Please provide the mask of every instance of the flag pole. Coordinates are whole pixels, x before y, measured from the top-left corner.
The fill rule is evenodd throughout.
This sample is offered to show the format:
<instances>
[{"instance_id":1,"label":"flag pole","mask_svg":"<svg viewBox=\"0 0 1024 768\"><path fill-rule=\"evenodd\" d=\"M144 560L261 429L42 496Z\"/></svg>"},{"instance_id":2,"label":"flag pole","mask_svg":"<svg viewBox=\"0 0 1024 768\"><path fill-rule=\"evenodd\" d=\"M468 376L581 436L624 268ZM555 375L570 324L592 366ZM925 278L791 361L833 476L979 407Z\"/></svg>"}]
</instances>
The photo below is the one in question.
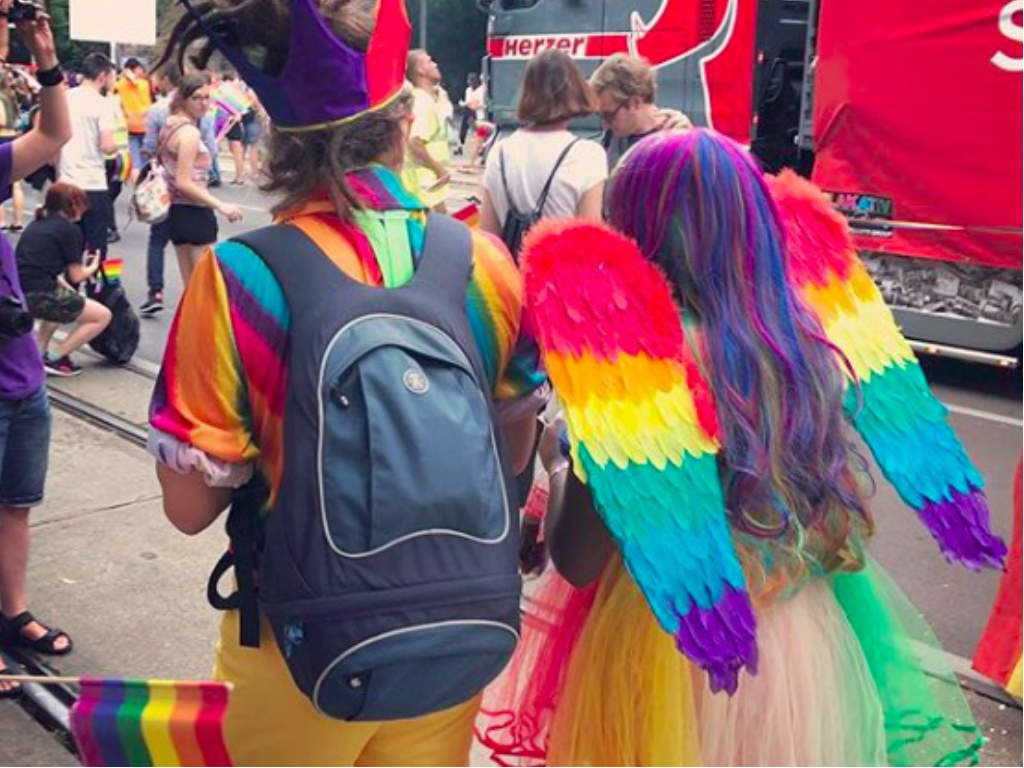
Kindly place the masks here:
<instances>
[{"instance_id":1,"label":"flag pole","mask_svg":"<svg viewBox=\"0 0 1024 768\"><path fill-rule=\"evenodd\" d=\"M133 678L75 676L18 675L14 674L2 674L0 678L0 682L32 683L44 685L81 685L84 680L102 682L106 680L137 680ZM215 682L225 686L229 691L233 690L233 683L226 681L182 681L162 679L137 679L138 681L154 687L194 686L206 682Z\"/></svg>"}]
</instances>

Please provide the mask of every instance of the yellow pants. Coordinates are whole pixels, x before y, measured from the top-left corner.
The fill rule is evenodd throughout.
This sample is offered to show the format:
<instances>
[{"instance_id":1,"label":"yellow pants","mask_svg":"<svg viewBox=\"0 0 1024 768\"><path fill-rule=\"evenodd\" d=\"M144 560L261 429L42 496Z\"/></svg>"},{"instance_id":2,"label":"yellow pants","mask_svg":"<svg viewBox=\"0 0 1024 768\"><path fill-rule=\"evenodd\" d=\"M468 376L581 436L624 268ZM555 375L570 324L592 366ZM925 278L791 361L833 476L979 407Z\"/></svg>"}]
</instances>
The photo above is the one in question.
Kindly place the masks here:
<instances>
[{"instance_id":1,"label":"yellow pants","mask_svg":"<svg viewBox=\"0 0 1024 768\"><path fill-rule=\"evenodd\" d=\"M214 669L215 679L233 682L234 687L226 715L225 740L234 765L329 766L464 766L468 764L474 720L480 703L479 697L444 711L415 719L384 722L346 722L321 715L294 684L268 623L262 622L260 648L243 648L238 643L238 611L227 612L222 622Z\"/></svg>"}]
</instances>

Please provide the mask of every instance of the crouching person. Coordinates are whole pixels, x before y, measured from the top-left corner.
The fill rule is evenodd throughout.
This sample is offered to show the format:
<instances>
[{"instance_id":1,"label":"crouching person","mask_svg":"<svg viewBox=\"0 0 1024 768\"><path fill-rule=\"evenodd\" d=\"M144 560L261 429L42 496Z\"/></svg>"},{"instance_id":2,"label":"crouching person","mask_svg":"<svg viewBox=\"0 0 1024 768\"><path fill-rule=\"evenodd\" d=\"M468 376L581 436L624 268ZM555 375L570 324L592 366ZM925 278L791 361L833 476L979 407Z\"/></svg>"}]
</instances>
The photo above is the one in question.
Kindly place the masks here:
<instances>
[{"instance_id":1,"label":"crouching person","mask_svg":"<svg viewBox=\"0 0 1024 768\"><path fill-rule=\"evenodd\" d=\"M258 0L197 5L178 25L167 55L173 55L179 42L208 37L252 85L272 116L265 189L280 196L275 225L212 246L198 260L178 310L151 405L150 451L156 456L167 518L181 531L196 535L226 511L231 549L211 574L211 603L224 610L214 674L234 684L224 729L235 764L344 765L466 765L480 691L505 665L519 637L518 527L511 480L529 461L542 382L534 346L520 335L522 280L502 243L428 210L399 180L413 114L402 76L410 31L402 0L339 4L330 0ZM216 33L225 14L254 59L280 75L270 78ZM225 597L218 578L232 566L238 591Z\"/></svg>"},{"instance_id":2,"label":"crouching person","mask_svg":"<svg viewBox=\"0 0 1024 768\"><path fill-rule=\"evenodd\" d=\"M44 204L19 240L16 251L19 275L31 315L40 322L37 337L47 373L59 376L74 376L82 371L71 359L71 353L100 334L111 322L111 311L99 302L82 296L75 286L93 276L101 265L99 252L83 253L84 243L82 231L77 223L88 208L88 200L84 191L74 185L58 182L47 190ZM62 341L55 345L53 354L48 350L57 325L74 323L74 327Z\"/></svg>"}]
</instances>

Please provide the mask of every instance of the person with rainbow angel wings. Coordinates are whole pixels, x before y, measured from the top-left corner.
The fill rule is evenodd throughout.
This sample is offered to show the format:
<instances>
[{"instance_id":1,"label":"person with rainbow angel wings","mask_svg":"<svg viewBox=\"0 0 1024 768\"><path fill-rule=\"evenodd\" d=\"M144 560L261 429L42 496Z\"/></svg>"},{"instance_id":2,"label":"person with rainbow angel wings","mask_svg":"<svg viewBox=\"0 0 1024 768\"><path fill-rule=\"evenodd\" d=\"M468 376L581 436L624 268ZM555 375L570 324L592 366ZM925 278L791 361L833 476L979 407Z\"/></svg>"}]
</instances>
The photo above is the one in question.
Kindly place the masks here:
<instances>
[{"instance_id":1,"label":"person with rainbow angel wings","mask_svg":"<svg viewBox=\"0 0 1024 768\"><path fill-rule=\"evenodd\" d=\"M529 601L523 639L509 669L486 693L477 735L499 762L562 765L846 765L974 763L983 741L952 674L925 676L913 653L916 642L936 642L921 618L864 550L872 531L867 466L851 440L857 431L886 476L927 527L947 559L970 568L1000 567L1006 547L990 530L982 479L966 455L851 243L847 226L817 188L788 171L770 178L739 145L711 130L659 133L640 142L619 164L608 193L609 226L582 221L540 223L524 243L527 302L545 365L568 422L568 457L546 455L552 487L546 530L551 557L566 580L551 572Z\"/></svg>"}]
</instances>

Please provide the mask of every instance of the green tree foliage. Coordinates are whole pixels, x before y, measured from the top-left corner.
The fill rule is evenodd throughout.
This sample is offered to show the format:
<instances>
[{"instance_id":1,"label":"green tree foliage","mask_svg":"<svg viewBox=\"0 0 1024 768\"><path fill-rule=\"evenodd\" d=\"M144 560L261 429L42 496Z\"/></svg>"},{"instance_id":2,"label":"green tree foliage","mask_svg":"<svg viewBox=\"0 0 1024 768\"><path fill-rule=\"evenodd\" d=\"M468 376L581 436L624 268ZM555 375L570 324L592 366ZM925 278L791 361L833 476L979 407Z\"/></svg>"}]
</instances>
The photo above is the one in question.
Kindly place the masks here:
<instances>
[{"instance_id":1,"label":"green tree foliage","mask_svg":"<svg viewBox=\"0 0 1024 768\"><path fill-rule=\"evenodd\" d=\"M473 0L422 0L427 6L427 50L439 65L443 76L443 84L454 104L461 99L464 91L467 74L481 71L481 60L485 53L487 15L480 11ZM406 0L408 12L413 25L412 46L417 47L420 43L420 0Z\"/></svg>"}]
</instances>

